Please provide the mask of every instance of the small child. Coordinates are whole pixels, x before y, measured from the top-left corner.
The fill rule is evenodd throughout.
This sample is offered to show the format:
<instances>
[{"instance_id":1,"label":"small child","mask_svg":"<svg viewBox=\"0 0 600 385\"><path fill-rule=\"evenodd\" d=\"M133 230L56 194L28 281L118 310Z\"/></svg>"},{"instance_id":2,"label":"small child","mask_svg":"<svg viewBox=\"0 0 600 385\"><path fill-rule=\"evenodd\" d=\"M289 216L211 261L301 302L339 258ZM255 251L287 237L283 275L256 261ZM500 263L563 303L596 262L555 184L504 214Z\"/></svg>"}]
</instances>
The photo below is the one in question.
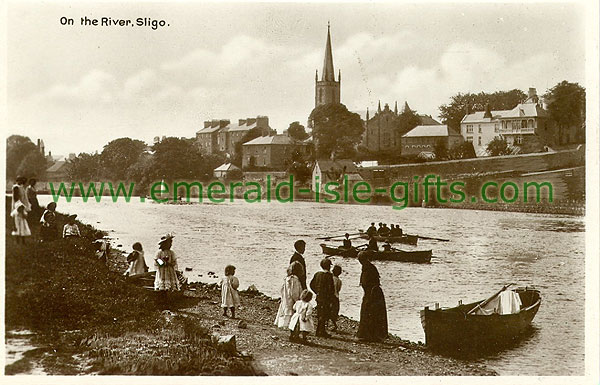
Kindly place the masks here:
<instances>
[{"instance_id":1,"label":"small child","mask_svg":"<svg viewBox=\"0 0 600 385\"><path fill-rule=\"evenodd\" d=\"M342 274L342 269L340 265L335 265L332 270L333 275L334 287L334 292L335 296L332 302L332 306L330 316L330 318L333 323L333 330L337 330L337 324L336 324L339 314L340 304L339 297L339 293L341 289L342 285L342 280L338 277Z\"/></svg>"},{"instance_id":2,"label":"small child","mask_svg":"<svg viewBox=\"0 0 600 385\"><path fill-rule=\"evenodd\" d=\"M132 245L133 250L127 257L127 262L129 262L129 267L124 275L129 276L135 275L142 274L148 271L148 267L145 262L144 253L141 243L137 242Z\"/></svg>"},{"instance_id":3,"label":"small child","mask_svg":"<svg viewBox=\"0 0 600 385\"><path fill-rule=\"evenodd\" d=\"M240 299L238 291L239 284L239 280L234 276L236 267L229 265L225 267L225 275L222 279L220 284L222 293L222 302L221 306L223 309L223 316L227 316L227 309L229 308L231 311L231 318L235 320L235 308L240 305Z\"/></svg>"},{"instance_id":4,"label":"small child","mask_svg":"<svg viewBox=\"0 0 600 385\"><path fill-rule=\"evenodd\" d=\"M295 312L291 319L289 324L290 334L289 340L292 341L298 340L301 332L302 335L302 343L308 343L307 336L310 332L314 332L314 325L312 317L313 306L310 302L312 299L312 292L305 289L301 292L300 299L293 306Z\"/></svg>"},{"instance_id":5,"label":"small child","mask_svg":"<svg viewBox=\"0 0 600 385\"><path fill-rule=\"evenodd\" d=\"M75 220L77 216L76 214L72 215L69 215L67 219L67 223L64 225L63 230L63 238L67 239L68 238L76 238L80 237L80 232Z\"/></svg>"},{"instance_id":6,"label":"small child","mask_svg":"<svg viewBox=\"0 0 600 385\"><path fill-rule=\"evenodd\" d=\"M17 243L25 244L25 237L31 236L31 232L27 222L27 213L24 204L20 201L18 201L14 209L11 213L11 215L14 219L15 229L11 234L16 237Z\"/></svg>"}]
</instances>

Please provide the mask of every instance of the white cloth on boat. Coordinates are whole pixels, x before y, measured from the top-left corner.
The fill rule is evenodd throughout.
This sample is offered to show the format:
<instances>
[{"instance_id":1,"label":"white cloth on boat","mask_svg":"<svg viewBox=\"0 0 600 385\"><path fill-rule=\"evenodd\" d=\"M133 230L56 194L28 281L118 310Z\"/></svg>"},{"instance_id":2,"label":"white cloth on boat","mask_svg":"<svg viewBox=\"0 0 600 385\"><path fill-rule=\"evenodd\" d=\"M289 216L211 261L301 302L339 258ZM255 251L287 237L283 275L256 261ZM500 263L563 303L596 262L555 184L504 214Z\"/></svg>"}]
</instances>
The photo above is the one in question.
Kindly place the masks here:
<instances>
[{"instance_id":1,"label":"white cloth on boat","mask_svg":"<svg viewBox=\"0 0 600 385\"><path fill-rule=\"evenodd\" d=\"M491 300L483 306L478 308L475 312L475 314L480 315L486 315L497 314L502 315L519 313L522 303L519 294L512 290L505 290Z\"/></svg>"}]
</instances>

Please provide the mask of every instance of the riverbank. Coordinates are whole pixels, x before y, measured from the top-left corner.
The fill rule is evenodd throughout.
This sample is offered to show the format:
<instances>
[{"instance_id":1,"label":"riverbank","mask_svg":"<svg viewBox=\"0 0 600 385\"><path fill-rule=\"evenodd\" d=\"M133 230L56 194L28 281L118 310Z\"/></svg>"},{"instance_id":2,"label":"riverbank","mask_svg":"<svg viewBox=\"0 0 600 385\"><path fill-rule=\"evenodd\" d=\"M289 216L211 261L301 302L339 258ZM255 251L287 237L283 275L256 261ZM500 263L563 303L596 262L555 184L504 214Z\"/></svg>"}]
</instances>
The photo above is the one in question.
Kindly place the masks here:
<instances>
[{"instance_id":1,"label":"riverbank","mask_svg":"<svg viewBox=\"0 0 600 385\"><path fill-rule=\"evenodd\" d=\"M287 342L288 331L277 329L272 323L279 302L254 291L241 292L242 306L236 320L223 317L219 306L220 292L215 285L196 283L182 296L173 299L169 310L163 310L155 300L154 293L131 284L122 275L125 266L123 254L112 252L108 268L95 258L92 244L94 228L79 223L83 238L74 241L58 240L50 244L16 245L11 237L7 235L6 252L6 334L29 329L28 342L37 348L24 352L23 357L5 368L6 374L34 373L61 374L252 375L491 375L496 373L482 366L431 354L424 346L391 336L385 343L361 343L354 336L358 323L342 316L333 339L311 337L308 346ZM235 335L237 349L217 342L216 336ZM60 226L65 217L60 216Z\"/></svg>"}]
</instances>

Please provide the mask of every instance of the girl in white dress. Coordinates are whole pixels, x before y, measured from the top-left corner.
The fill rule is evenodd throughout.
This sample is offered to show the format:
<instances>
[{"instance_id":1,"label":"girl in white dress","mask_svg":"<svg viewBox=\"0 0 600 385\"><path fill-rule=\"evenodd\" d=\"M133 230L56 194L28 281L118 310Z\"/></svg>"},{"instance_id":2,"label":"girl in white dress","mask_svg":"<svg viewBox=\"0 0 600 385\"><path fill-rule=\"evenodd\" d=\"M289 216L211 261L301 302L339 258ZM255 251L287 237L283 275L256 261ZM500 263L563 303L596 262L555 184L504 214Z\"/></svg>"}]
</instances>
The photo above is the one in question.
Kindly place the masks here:
<instances>
[{"instance_id":1,"label":"girl in white dress","mask_svg":"<svg viewBox=\"0 0 600 385\"><path fill-rule=\"evenodd\" d=\"M31 232L26 219L27 215L26 207L21 201L17 201L14 209L11 213L11 215L14 219L15 229L11 234L16 237L17 243L25 244L25 237L31 236Z\"/></svg>"},{"instance_id":2,"label":"girl in white dress","mask_svg":"<svg viewBox=\"0 0 600 385\"><path fill-rule=\"evenodd\" d=\"M132 245L133 251L127 256L127 260L130 264L129 267L125 273L126 276L130 276L135 275L142 274L148 271L148 267L145 262L143 249L141 243L137 242Z\"/></svg>"},{"instance_id":3,"label":"girl in white dress","mask_svg":"<svg viewBox=\"0 0 600 385\"><path fill-rule=\"evenodd\" d=\"M293 306L300 298L302 290L301 282L299 278L302 274L303 268L299 262L295 261L287 268L287 275L280 290L281 300L277 315L274 323L277 327L284 328L288 328L292 316L294 312Z\"/></svg>"},{"instance_id":4,"label":"girl in white dress","mask_svg":"<svg viewBox=\"0 0 600 385\"><path fill-rule=\"evenodd\" d=\"M291 318L289 326L290 331L290 341L294 341L299 339L299 334L301 333L303 343L307 343L307 336L310 332L314 332L314 325L312 317L312 313L314 308L310 302L312 299L312 292L307 290L303 290L300 297L301 299L294 304L293 308L295 312Z\"/></svg>"},{"instance_id":5,"label":"girl in white dress","mask_svg":"<svg viewBox=\"0 0 600 385\"><path fill-rule=\"evenodd\" d=\"M235 308L241 304L239 294L237 289L239 288L239 280L234 276L235 272L235 267L231 265L225 266L225 275L222 279L220 283L222 295L222 301L221 306L223 309L223 315L227 317L227 309L231 309L231 318L235 319Z\"/></svg>"},{"instance_id":6,"label":"girl in white dress","mask_svg":"<svg viewBox=\"0 0 600 385\"><path fill-rule=\"evenodd\" d=\"M154 285L155 290L164 292L173 291L180 291L180 283L176 273L177 267L177 259L175 254L171 249L173 236L170 234L162 237L159 246L160 250L155 257L155 263L156 273Z\"/></svg>"}]
</instances>

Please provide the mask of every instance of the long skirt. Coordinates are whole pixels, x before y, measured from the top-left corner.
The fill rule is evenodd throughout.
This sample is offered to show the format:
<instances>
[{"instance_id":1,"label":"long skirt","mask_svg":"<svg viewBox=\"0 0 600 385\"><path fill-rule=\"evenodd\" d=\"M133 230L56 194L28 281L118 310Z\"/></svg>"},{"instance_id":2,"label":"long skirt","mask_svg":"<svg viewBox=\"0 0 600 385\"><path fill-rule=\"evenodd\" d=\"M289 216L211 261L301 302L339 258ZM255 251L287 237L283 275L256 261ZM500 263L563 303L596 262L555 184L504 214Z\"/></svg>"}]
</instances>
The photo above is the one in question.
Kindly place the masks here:
<instances>
[{"instance_id":1,"label":"long skirt","mask_svg":"<svg viewBox=\"0 0 600 385\"><path fill-rule=\"evenodd\" d=\"M375 286L369 290L365 290L362 302L360 316L360 320L357 337L369 341L377 341L384 340L388 335L387 313L384 295L381 287Z\"/></svg>"}]
</instances>

